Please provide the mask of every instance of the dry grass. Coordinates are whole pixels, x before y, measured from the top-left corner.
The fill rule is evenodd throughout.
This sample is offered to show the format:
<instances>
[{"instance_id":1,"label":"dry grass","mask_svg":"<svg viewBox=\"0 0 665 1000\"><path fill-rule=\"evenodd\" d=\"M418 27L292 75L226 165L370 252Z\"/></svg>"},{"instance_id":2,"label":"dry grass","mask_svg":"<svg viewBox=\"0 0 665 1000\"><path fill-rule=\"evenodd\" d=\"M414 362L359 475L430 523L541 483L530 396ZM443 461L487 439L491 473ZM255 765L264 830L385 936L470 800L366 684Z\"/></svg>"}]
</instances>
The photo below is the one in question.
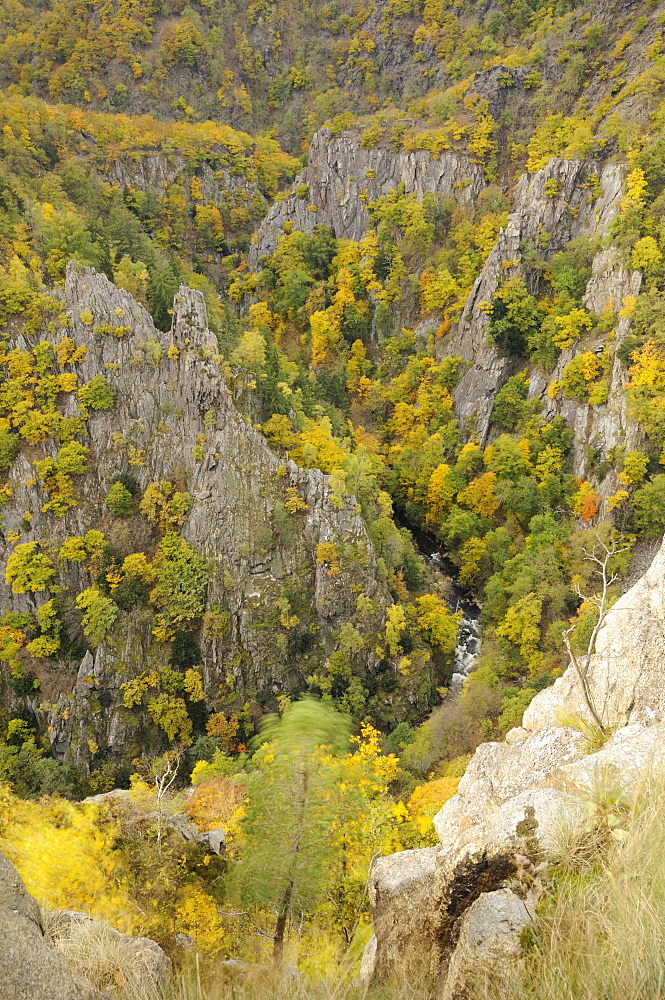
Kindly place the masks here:
<instances>
[{"instance_id":1,"label":"dry grass","mask_svg":"<svg viewBox=\"0 0 665 1000\"><path fill-rule=\"evenodd\" d=\"M631 803L609 785L597 791L589 825L581 837L561 841L560 860L540 905L522 966L508 969L492 984L477 989L474 1000L665 1000L665 775L650 779ZM61 946L84 973L117 1000L363 1000L363 991L357 979L357 964L336 964L316 979L306 978L292 967L279 977L270 966L221 963L202 969L194 959L185 973L178 973L165 998L141 973L128 966L114 938L96 925L83 924ZM372 987L366 1000L427 1000L427 991L417 983Z\"/></svg>"},{"instance_id":2,"label":"dry grass","mask_svg":"<svg viewBox=\"0 0 665 1000\"><path fill-rule=\"evenodd\" d=\"M366 992L357 977L357 964L342 964L332 968L324 975L313 979L302 976L295 968L288 969L280 976L270 966L252 966L244 970L221 966L211 971L191 968L187 974L180 976L177 993L173 1000L366 1000L430 1000L430 993L422 984L410 983L378 984Z\"/></svg>"},{"instance_id":3,"label":"dry grass","mask_svg":"<svg viewBox=\"0 0 665 1000\"><path fill-rule=\"evenodd\" d=\"M601 749L613 734L614 730L610 728L603 729L594 722L583 718L576 714L561 711L556 713L557 722L561 725L577 731L584 737L582 747L585 752L592 753Z\"/></svg>"},{"instance_id":4,"label":"dry grass","mask_svg":"<svg viewBox=\"0 0 665 1000\"><path fill-rule=\"evenodd\" d=\"M357 977L358 964L351 959L334 964L322 975L312 978L304 977L295 966L286 965L282 973L278 975L273 966L236 962L207 963L194 956L184 970L176 971L167 987L163 988L149 978L143 965L138 965L111 929L95 921L73 923L66 934L60 936L57 913L49 920L49 914L45 913L47 932L54 934L57 946L80 972L113 1000L366 1000L429 1000L429 993L421 984L378 985L366 993Z\"/></svg>"},{"instance_id":5,"label":"dry grass","mask_svg":"<svg viewBox=\"0 0 665 1000\"><path fill-rule=\"evenodd\" d=\"M164 990L153 979L143 964L136 961L135 956L129 955L121 937L108 927L96 921L84 921L72 924L66 935L59 936L57 914L51 920L45 911L46 931L55 934L55 940L58 948L76 968L100 989L116 1000L166 1000Z\"/></svg>"},{"instance_id":6,"label":"dry grass","mask_svg":"<svg viewBox=\"0 0 665 1000\"><path fill-rule=\"evenodd\" d=\"M500 984L479 994L485 1000L665 1000L665 777L649 781L628 809L610 791L600 803L596 818L602 829L596 832L596 851L589 852L584 842L563 856L549 895L541 903L533 941L521 970L516 970Z\"/></svg>"}]
</instances>

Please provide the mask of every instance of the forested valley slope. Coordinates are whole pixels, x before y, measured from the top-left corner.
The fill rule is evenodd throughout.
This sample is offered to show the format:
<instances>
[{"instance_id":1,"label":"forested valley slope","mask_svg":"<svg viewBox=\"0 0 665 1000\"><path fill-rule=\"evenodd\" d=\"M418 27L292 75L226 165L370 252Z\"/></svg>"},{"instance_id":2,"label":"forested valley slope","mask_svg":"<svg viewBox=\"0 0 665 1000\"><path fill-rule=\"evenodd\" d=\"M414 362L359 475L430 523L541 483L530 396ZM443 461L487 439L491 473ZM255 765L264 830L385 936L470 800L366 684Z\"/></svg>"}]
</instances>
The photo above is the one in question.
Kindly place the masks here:
<instances>
[{"instance_id":1,"label":"forested valley slope","mask_svg":"<svg viewBox=\"0 0 665 1000\"><path fill-rule=\"evenodd\" d=\"M342 996L478 998L488 996L661 996L659 959L635 967L610 949L658 932L626 925L609 890L659 828L665 801L653 763L662 757L665 483L665 8L657 2L375 0L373 4L155 0L11 0L0 12L0 845L45 913L39 917L9 861L0 876L35 940L32 960L18 958L7 996L47 997L52 966L63 979L62 996L139 998L142 978L173 997ZM604 901L610 927L587 927L599 967L585 984L582 951L557 951L576 910L593 912L586 876ZM632 910L653 913L656 877ZM601 979L617 963L628 978ZM44 969L26 986L21 968ZM153 939L137 959L136 935Z\"/></svg>"}]
</instances>

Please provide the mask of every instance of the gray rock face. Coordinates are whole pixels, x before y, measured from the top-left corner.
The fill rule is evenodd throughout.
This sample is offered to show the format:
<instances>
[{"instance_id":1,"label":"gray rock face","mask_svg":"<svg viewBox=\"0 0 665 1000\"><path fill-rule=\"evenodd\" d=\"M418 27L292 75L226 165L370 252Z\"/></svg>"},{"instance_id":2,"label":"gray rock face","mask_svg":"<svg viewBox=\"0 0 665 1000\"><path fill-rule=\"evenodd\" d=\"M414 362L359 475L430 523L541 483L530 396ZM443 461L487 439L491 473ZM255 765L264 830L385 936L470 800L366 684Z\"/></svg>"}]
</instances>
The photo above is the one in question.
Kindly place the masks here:
<instances>
[{"instance_id":1,"label":"gray rock face","mask_svg":"<svg viewBox=\"0 0 665 1000\"><path fill-rule=\"evenodd\" d=\"M529 397L543 400L543 415L548 419L560 414L575 432L571 452L573 474L585 477L586 457L589 447L605 456L611 448L621 445L628 450L638 450L644 447L644 436L637 422L630 413L624 386L627 379L627 371L615 353L609 378L608 400L605 404L593 406L560 396L553 400L548 398L546 391L551 380L560 380L564 368L576 353L590 351L601 354L605 339L594 336L582 338L571 348L562 351L556 367L549 376L534 370L529 383ZM625 299L629 296L638 297L641 285L641 273L627 271L616 250L612 249L599 252L593 260L592 273L584 298L584 306L601 316L607 310L617 313L621 310ZM617 349L630 332L631 322L628 316L617 316L614 342ZM604 499L619 488L617 473L612 469L598 489Z\"/></svg>"},{"instance_id":2,"label":"gray rock face","mask_svg":"<svg viewBox=\"0 0 665 1000\"><path fill-rule=\"evenodd\" d=\"M69 536L81 536L92 526L112 527L104 499L115 476L130 472L143 490L148 483L169 480L188 489L194 501L182 534L213 566L206 609L221 617L219 629L204 632L201 647L205 688L214 697L234 691L243 701L249 692L288 689L303 679L295 660L275 641L280 627L265 627L281 598L300 605L297 633L309 642L307 673L323 662L335 647L333 633L342 621L353 619L357 594L363 590L375 608L358 626L360 631L380 628L389 594L377 580L375 552L353 498L334 502L325 476L317 470L307 471L274 455L263 436L237 411L224 379L214 336L208 331L203 297L183 287L175 299L171 332L156 330L148 313L127 294L90 269L68 270L64 303L72 325L65 332L88 349L80 370L83 382L102 372L115 391L115 407L92 412L87 422L90 472L80 481L80 503L61 518L40 512L46 495L32 484L35 471L22 454L11 471L12 502L4 510L4 531L19 531L22 542L40 540L55 549ZM71 688L63 693L63 677L72 668L66 664L56 675L44 672L42 700L56 702L47 719L55 753L86 763L89 739L112 749L129 745L135 724L121 704L120 685L138 672L160 668L170 655L168 644L155 642L144 610L138 606L123 614L106 640L69 675ZM124 555L146 545L146 522L136 516L114 526L112 543ZM4 563L11 548L5 542L0 549L0 599L6 608L32 611L49 595L14 595L4 581ZM355 555L335 576L316 560L317 544L331 541ZM299 498L303 509L287 516L289 532L277 532L272 514L292 496ZM72 563L66 583L77 593L88 585L79 565ZM103 325L129 328L125 337L92 333ZM363 668L371 670L379 663L370 649L361 653ZM33 514L29 531L21 524L26 510ZM100 710L100 692L111 705Z\"/></svg>"},{"instance_id":3,"label":"gray rock face","mask_svg":"<svg viewBox=\"0 0 665 1000\"><path fill-rule=\"evenodd\" d=\"M40 934L44 933L42 923L40 908L32 896L28 893L22 880L16 869L4 853L0 852L0 907L16 916L33 924Z\"/></svg>"},{"instance_id":4,"label":"gray rock face","mask_svg":"<svg viewBox=\"0 0 665 1000\"><path fill-rule=\"evenodd\" d=\"M445 1000L464 1000L470 983L496 986L520 958L519 931L527 924L532 902L536 902L540 866L564 849L569 837L585 827L590 818L589 803L602 785L620 789L630 798L653 776L658 779L665 761L665 673L661 651L665 648L665 542L645 575L618 601L598 637L598 652L592 659L589 672L590 689L606 724L617 729L599 750L591 751L579 733L558 722L559 712L587 716L574 674L570 670L550 688L538 694L524 716L523 725L510 732L505 743L488 743L478 747L455 794L433 818L440 844L420 851L406 851L378 860L370 880L370 897L376 940L368 946L363 968L367 979L399 971L423 970L439 985ZM520 872L532 873L536 894L531 900Z\"/></svg>"},{"instance_id":5,"label":"gray rock face","mask_svg":"<svg viewBox=\"0 0 665 1000\"><path fill-rule=\"evenodd\" d=\"M563 727L552 727L541 731L530 741L527 753L522 746L497 743L482 744L476 751L459 785L457 794L447 801L434 818L435 827L442 844L453 843L470 829L486 822L489 815L526 787L541 785L565 763L577 761L584 756L579 733Z\"/></svg>"},{"instance_id":6,"label":"gray rock face","mask_svg":"<svg viewBox=\"0 0 665 1000\"><path fill-rule=\"evenodd\" d=\"M619 599L610 611L597 639L595 654L590 659L587 676L591 697L604 723L610 727L619 727L636 722L646 724L665 719L665 673L663 660L665 645L665 546L664 542L644 576ZM537 695L524 714L523 727L532 732L557 724L557 717L563 711L590 718L575 670L571 665L554 684Z\"/></svg>"},{"instance_id":7,"label":"gray rock face","mask_svg":"<svg viewBox=\"0 0 665 1000\"><path fill-rule=\"evenodd\" d=\"M604 782L614 783L630 796L652 776L657 778L665 763L665 724L661 723L645 726L635 723L619 729L600 750L573 763L564 764L553 779L560 787L572 793L590 794Z\"/></svg>"},{"instance_id":8,"label":"gray rock face","mask_svg":"<svg viewBox=\"0 0 665 1000\"><path fill-rule=\"evenodd\" d=\"M77 972L53 946L44 935L39 908L36 902L27 892L16 870L0 851L0 1000L102 1000L109 999Z\"/></svg>"},{"instance_id":9,"label":"gray rock face","mask_svg":"<svg viewBox=\"0 0 665 1000\"><path fill-rule=\"evenodd\" d=\"M151 191L161 198L170 186L177 183L182 186L186 196L190 196L189 185L193 176L191 162L184 156L166 156L163 152L143 153L138 159L131 157L117 157L105 168L105 174L110 182L145 192ZM196 200L215 203L222 203L238 191L249 197L256 191L256 179L249 170L249 176L233 174L229 168L214 169L207 163L202 163L196 176L200 186L201 198Z\"/></svg>"},{"instance_id":10,"label":"gray rock face","mask_svg":"<svg viewBox=\"0 0 665 1000\"><path fill-rule=\"evenodd\" d=\"M495 346L486 341L490 318L481 306L489 301L506 278L523 272L523 244L527 240L540 241L540 251L548 258L565 247L570 240L579 236L602 235L617 212L620 203L623 168L609 163L597 175L596 168L582 162L553 158L538 173L521 175L513 195L513 208L506 227L499 237L472 289L457 327L437 344L439 355L459 355L471 365L455 391L456 413L462 421L473 420L481 442L486 438L495 394L514 369L510 359L501 357ZM596 199L589 196L588 177L595 173L601 190ZM538 384L538 395L543 394L550 380ZM544 234L548 237L546 243L541 241Z\"/></svg>"},{"instance_id":11,"label":"gray rock face","mask_svg":"<svg viewBox=\"0 0 665 1000\"><path fill-rule=\"evenodd\" d=\"M318 222L330 227L338 238L360 240L371 222L364 204L404 185L404 193L422 195L430 191L468 206L486 184L481 167L459 153L445 152L434 158L425 150L396 153L379 145L369 150L362 147L362 132L350 129L334 137L329 129L321 129L314 136L310 147L308 167L296 180L293 193L284 200L275 204L258 230L249 255L250 266L256 267L262 256L272 253L286 221L290 222L294 231L310 232ZM307 191L300 194L298 189L306 187Z\"/></svg>"},{"instance_id":12,"label":"gray rock face","mask_svg":"<svg viewBox=\"0 0 665 1000\"><path fill-rule=\"evenodd\" d=\"M522 953L520 934L532 921L524 902L511 890L504 888L481 896L467 909L460 921L458 931L458 942L449 964L439 1000L466 1000L468 987L488 986L498 979L508 977Z\"/></svg>"}]
</instances>

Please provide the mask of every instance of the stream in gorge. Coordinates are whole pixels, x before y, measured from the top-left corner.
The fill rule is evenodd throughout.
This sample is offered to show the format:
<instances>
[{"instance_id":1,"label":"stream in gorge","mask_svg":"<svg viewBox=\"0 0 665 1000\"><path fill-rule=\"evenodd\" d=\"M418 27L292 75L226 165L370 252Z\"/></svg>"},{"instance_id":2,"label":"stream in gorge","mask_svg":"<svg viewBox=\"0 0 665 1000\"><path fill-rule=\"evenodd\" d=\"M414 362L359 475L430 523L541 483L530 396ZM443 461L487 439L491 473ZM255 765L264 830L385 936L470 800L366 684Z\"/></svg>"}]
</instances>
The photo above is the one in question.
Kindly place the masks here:
<instances>
[{"instance_id":1,"label":"stream in gorge","mask_svg":"<svg viewBox=\"0 0 665 1000\"><path fill-rule=\"evenodd\" d=\"M439 541L431 534L411 524L402 516L396 516L395 520L401 527L406 527L412 536L416 549L429 565L441 596L446 602L451 611L460 613L462 617L460 623L458 634L458 640L453 660L453 671L450 683L450 692L460 692L464 680L474 668L480 654L481 641L480 628L480 609L477 603L457 581L455 566L444 552Z\"/></svg>"}]
</instances>

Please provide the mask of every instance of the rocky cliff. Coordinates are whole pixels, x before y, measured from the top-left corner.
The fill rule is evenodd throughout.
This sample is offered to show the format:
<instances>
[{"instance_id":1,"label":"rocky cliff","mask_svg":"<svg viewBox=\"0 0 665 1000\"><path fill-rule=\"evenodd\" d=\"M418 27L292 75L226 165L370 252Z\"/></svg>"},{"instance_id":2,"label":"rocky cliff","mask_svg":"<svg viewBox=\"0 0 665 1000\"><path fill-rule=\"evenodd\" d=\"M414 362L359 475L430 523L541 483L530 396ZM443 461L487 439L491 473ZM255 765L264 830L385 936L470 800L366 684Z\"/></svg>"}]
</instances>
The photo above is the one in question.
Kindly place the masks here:
<instances>
[{"instance_id":1,"label":"rocky cliff","mask_svg":"<svg viewBox=\"0 0 665 1000\"><path fill-rule=\"evenodd\" d=\"M459 323L437 346L440 355L460 354L470 365L455 392L456 412L461 420L472 420L481 441L487 440L494 400L505 379L519 369L515 358L504 357L487 339L489 316L483 307L507 278L518 273L530 278L524 259L525 246L538 244L546 261L577 237L604 237L620 209L624 168L614 163L601 168L579 162L554 159L534 175L521 175L513 195L513 210L466 303ZM616 250L600 248L592 261L592 271L582 303L597 316L613 314L614 329L612 334L615 350L611 360L607 402L595 405L566 398L560 391L554 399L547 393L576 353L589 351L600 356L605 348L607 333L591 333L561 352L554 371L547 374L536 368L529 375L529 398L541 400L544 417L562 416L574 432L571 459L574 474L582 478L589 476L590 458L594 451L604 458L612 448L622 444L627 450L641 448L645 442L635 418L629 411L624 389L628 374L616 351L630 331L630 317L620 313L627 298L639 295L642 274L628 270ZM604 497L619 487L615 474L609 475L599 488ZM588 194L593 177L600 193L596 196Z\"/></svg>"},{"instance_id":2,"label":"rocky cliff","mask_svg":"<svg viewBox=\"0 0 665 1000\"><path fill-rule=\"evenodd\" d=\"M436 343L437 357L458 355L469 365L454 394L456 414L463 426L473 427L481 443L488 439L495 396L508 377L525 366L517 358L504 356L488 339L490 316L487 306L500 286L511 277L521 275L535 292L540 278L530 267L528 255L536 250L542 265L580 237L603 239L620 210L625 169L620 163L594 163L554 158L535 174L522 174L509 192L513 206L506 224L477 278L458 321ZM359 240L371 225L365 204L404 185L404 192L421 196L427 192L453 199L467 211L487 184L481 167L458 152L445 152L435 157L425 150L399 154L382 145L365 148L362 130L347 130L337 136L322 128L312 139L307 169L297 178L291 194L274 204L253 238L249 258L251 267L275 249L279 235L288 230L310 232L318 222L329 226L337 237ZM553 373L533 369L529 374L529 398L540 400L545 417L562 416L575 432L572 453L573 472L584 479L590 475L590 456L594 451L603 458L618 444L632 450L644 444L636 422L628 412L624 390L626 369L614 352L611 363L607 402L595 405L559 396L551 399L547 391L577 351L603 352L608 333L591 333L561 353ZM598 247L583 304L599 316L614 313L614 345L617 349L630 331L630 317L619 315L626 297L639 295L641 274L628 270L616 251ZM616 475L609 475L600 488L604 497L617 489ZM429 334L439 326L440 317L423 320L417 329ZM476 83L480 88L487 74L480 74ZM396 311L396 324L406 319Z\"/></svg>"},{"instance_id":3,"label":"rocky cliff","mask_svg":"<svg viewBox=\"0 0 665 1000\"><path fill-rule=\"evenodd\" d=\"M445 152L436 157L424 150L397 153L382 146L367 147L361 130L346 130L336 137L326 127L315 134L310 145L308 167L296 179L292 193L273 205L257 232L250 248L249 265L256 267L261 257L272 253L286 222L294 230L309 232L319 223L329 226L338 238L360 240L370 225L366 204L403 186L405 193L420 195L431 192L469 206L486 184L481 166L459 153Z\"/></svg>"},{"instance_id":4,"label":"rocky cliff","mask_svg":"<svg viewBox=\"0 0 665 1000\"><path fill-rule=\"evenodd\" d=\"M588 716L575 673L570 669L553 687L538 694L525 714L523 726L508 733L505 743L485 743L476 750L456 793L441 809L434 820L440 843L434 847L395 854L377 861L369 881L375 936L365 954L364 971L367 979L405 967L411 974L425 965L438 986L438 996L451 1000L464 997L464 978L473 972L509 974L510 962L520 957L519 933L530 920L548 859L588 816L588 801L599 782L608 781L630 795L653 769L665 763L665 677L662 652L665 644L665 542L645 575L616 603L601 631L588 676L591 695L600 707L610 735L601 747L592 748L579 732L561 724L562 713Z\"/></svg>"},{"instance_id":5,"label":"rocky cliff","mask_svg":"<svg viewBox=\"0 0 665 1000\"><path fill-rule=\"evenodd\" d=\"M515 361L501 356L496 347L488 342L489 314L481 307L490 301L500 285L509 277L525 272L523 257L525 246L530 242L539 248L544 258L549 259L574 239L581 236L603 236L619 208L622 188L623 170L619 165L609 164L601 169L578 161L566 161L553 158L543 169L532 175L522 174L513 192L513 207L506 226L486 261L464 307L459 323L437 346L441 355L458 354L471 365L455 392L457 413L461 420L473 418L480 440L486 440L494 398L507 376L515 370ZM594 295L598 301L602 294L596 274ZM592 177L600 190L597 196L590 194ZM545 394L546 384L534 383L533 390Z\"/></svg>"},{"instance_id":6,"label":"rocky cliff","mask_svg":"<svg viewBox=\"0 0 665 1000\"><path fill-rule=\"evenodd\" d=\"M531 374L529 385L529 397L542 399L544 417L562 416L574 432L571 459L574 474L582 478L589 474L589 453L594 451L599 455L606 456L612 447L623 446L628 450L644 448L645 438L629 407L624 389L628 377L626 367L615 351L611 361L607 402L598 406L560 397L552 400L547 393L548 385L561 378L564 369L576 352L591 351L600 357L604 349L603 336L593 334L580 340L576 347L563 350L553 372L547 377L537 370ZM614 345L617 350L631 331L630 316L620 314L625 300L638 296L642 281L641 272L628 270L615 249L600 250L593 260L592 272L583 301L587 308L601 316L608 311L614 313ZM618 488L619 484L615 473L610 473L599 487L600 494L605 497Z\"/></svg>"},{"instance_id":7,"label":"rocky cliff","mask_svg":"<svg viewBox=\"0 0 665 1000\"><path fill-rule=\"evenodd\" d=\"M42 509L49 495L36 486L35 460L58 451L54 444L18 456L7 478L12 495L4 510L2 568L15 543L37 542L52 555L68 537L82 537L90 527L103 528L113 548L123 556L139 549L153 550L157 540L149 524L139 516L114 520L104 502L114 478L129 473L141 490L151 482L171 481L188 490L193 501L181 534L211 565L204 619L216 623L196 636L209 705L253 697L268 700L278 691L302 689L305 677L324 664L336 645L336 628L353 619L362 634L380 626L388 593L377 580L374 551L353 499L339 500L332 496L325 475L276 458L259 432L236 410L222 372L215 339L208 331L202 295L182 287L174 304L172 329L167 335L155 328L148 313L127 294L90 269L69 268L56 342L66 334L87 351L78 368L80 380L87 383L102 372L115 393L115 406L91 412L87 421L88 472L80 479L79 502L60 518ZM119 685L142 671L156 669L169 662L171 644L155 641L145 607L136 606L124 611L110 635L79 664L43 662L38 671L42 690L34 705L46 713L54 751L82 762L89 758L89 740L112 751L127 745L137 724L122 706ZM0 586L3 608L34 613L50 595L47 591L16 593L3 581ZM86 586L83 566L69 562L63 581L74 595ZM324 542L338 548L341 560L336 572L316 552ZM363 670L376 671L378 664L370 651L362 654ZM359 594L368 598L362 615L355 610ZM68 398L65 413L77 413L75 397ZM22 333L13 341L18 348L30 346Z\"/></svg>"}]
</instances>

